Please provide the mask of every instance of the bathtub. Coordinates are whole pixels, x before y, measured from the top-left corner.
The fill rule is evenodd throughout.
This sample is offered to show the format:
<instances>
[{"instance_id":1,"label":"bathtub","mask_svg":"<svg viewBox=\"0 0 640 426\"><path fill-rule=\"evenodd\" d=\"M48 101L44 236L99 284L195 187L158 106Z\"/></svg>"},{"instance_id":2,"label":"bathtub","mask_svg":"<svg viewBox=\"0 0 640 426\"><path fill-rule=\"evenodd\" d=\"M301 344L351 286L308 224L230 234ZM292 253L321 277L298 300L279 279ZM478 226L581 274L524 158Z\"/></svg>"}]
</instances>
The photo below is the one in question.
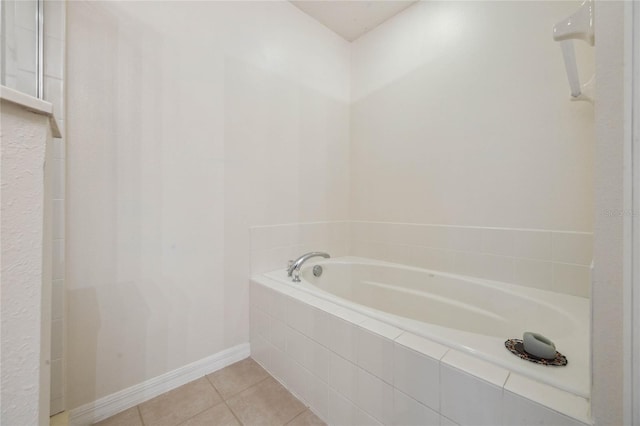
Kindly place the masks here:
<instances>
[{"instance_id":1,"label":"bathtub","mask_svg":"<svg viewBox=\"0 0 640 426\"><path fill-rule=\"evenodd\" d=\"M590 391L589 354L589 299L510 284L355 257L310 260L302 266L300 283L293 283L284 268L251 277L254 285L266 286L280 295L290 296L295 300L308 303L317 310L329 310L356 324L367 318L427 341L499 367L499 371L506 371L507 377L532 379L530 389L540 383L546 386L539 392L546 395L552 390L561 392L556 399L570 401L563 395L576 396L580 401L553 410L566 413L588 400ZM568 365L563 367L544 366L525 361L510 353L503 345L507 338L521 338L524 331L541 333L554 341L558 350L568 358ZM277 302L265 302L263 296L260 303L271 304L272 323L289 320L284 305L278 314ZM588 409L580 408L581 412L571 417L586 423ZM268 337L278 346L279 334L287 334L274 329ZM313 268L316 264L322 266L322 274L314 277ZM289 350L283 335L281 347L284 353ZM550 397L533 395L533 399L543 402ZM277 374L278 366L272 366Z\"/></svg>"},{"instance_id":2,"label":"bathtub","mask_svg":"<svg viewBox=\"0 0 640 426\"><path fill-rule=\"evenodd\" d=\"M589 397L589 299L505 283L486 280L355 257L344 257L304 263L301 273L301 283L293 283L284 269L266 273L265 276L392 325L451 347L470 353L500 366L583 397ZM524 331L532 331L545 335L554 341L558 350L568 358L568 365L564 367L543 366L519 359L504 348L504 341L509 338L521 338ZM321 265L324 271L320 277L315 277L312 272L315 265Z\"/></svg>"}]
</instances>

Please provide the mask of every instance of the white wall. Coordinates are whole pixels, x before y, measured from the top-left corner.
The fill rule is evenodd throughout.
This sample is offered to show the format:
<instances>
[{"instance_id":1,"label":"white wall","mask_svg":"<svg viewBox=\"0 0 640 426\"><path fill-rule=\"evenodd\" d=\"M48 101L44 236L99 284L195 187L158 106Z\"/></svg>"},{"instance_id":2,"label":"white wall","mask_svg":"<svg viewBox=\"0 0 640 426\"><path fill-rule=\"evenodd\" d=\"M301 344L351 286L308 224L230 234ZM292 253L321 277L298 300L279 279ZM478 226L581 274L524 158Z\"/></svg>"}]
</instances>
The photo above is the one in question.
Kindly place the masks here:
<instances>
[{"instance_id":1,"label":"white wall","mask_svg":"<svg viewBox=\"0 0 640 426\"><path fill-rule=\"evenodd\" d=\"M0 141L2 154L0 165L1 199L0 234L0 293L2 297L0 308L0 377L0 393L1 405L0 422L4 425L48 425L49 403L49 317L50 291L43 281L50 272L50 267L43 259L43 254L50 253L46 246L43 251L44 214L48 211L44 208L45 190L44 177L45 147L52 140L48 116L27 111L21 107L2 100L0 121L2 130Z\"/></svg>"},{"instance_id":2,"label":"white wall","mask_svg":"<svg viewBox=\"0 0 640 426\"><path fill-rule=\"evenodd\" d=\"M594 268L592 290L593 371L592 412L596 425L623 425L623 347L624 343L623 324L623 267L624 219L629 212L625 210L623 189L625 140L624 127L624 113L625 95L632 93L624 84L624 64L625 4L617 2L596 2L596 31L597 36L596 59L598 78L596 112L595 214L594 245Z\"/></svg>"},{"instance_id":3,"label":"white wall","mask_svg":"<svg viewBox=\"0 0 640 426\"><path fill-rule=\"evenodd\" d=\"M351 170L352 218L358 220L591 232L593 219L593 105L569 102L569 90L559 45L552 40L552 25L574 12L580 2L440 2L424 1L413 6L354 42L352 48L352 137ZM584 44L578 46L579 69L585 81L594 73L593 49Z\"/></svg>"},{"instance_id":4,"label":"white wall","mask_svg":"<svg viewBox=\"0 0 640 426\"><path fill-rule=\"evenodd\" d=\"M68 2L67 7L67 81L72 81L67 90L67 219L75 225L67 230L67 283L68 341L67 408L71 409L248 340L249 226L305 221L340 220L348 218L349 44L286 2Z\"/></svg>"}]
</instances>

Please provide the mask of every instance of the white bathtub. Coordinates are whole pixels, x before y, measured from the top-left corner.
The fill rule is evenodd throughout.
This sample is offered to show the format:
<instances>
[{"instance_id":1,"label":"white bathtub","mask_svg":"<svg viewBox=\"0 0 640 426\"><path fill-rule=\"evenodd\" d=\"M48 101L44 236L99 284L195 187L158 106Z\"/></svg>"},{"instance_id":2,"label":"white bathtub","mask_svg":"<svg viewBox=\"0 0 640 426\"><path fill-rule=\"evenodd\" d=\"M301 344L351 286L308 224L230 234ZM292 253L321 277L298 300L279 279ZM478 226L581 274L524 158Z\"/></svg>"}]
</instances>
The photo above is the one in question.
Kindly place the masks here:
<instances>
[{"instance_id":1,"label":"white bathtub","mask_svg":"<svg viewBox=\"0 0 640 426\"><path fill-rule=\"evenodd\" d=\"M511 371L585 398L589 397L590 380L589 367L589 299L510 284L462 276L355 257L339 258L308 262L303 266L300 283L293 283L283 269L267 273L253 279L259 281L264 278L278 282L334 303L457 350L469 353ZM504 349L504 341L509 338L520 338L525 331L539 332L554 341L558 350L568 357L568 365L564 367L542 366L520 359ZM312 274L313 265L321 265L324 271L319 278Z\"/></svg>"}]
</instances>

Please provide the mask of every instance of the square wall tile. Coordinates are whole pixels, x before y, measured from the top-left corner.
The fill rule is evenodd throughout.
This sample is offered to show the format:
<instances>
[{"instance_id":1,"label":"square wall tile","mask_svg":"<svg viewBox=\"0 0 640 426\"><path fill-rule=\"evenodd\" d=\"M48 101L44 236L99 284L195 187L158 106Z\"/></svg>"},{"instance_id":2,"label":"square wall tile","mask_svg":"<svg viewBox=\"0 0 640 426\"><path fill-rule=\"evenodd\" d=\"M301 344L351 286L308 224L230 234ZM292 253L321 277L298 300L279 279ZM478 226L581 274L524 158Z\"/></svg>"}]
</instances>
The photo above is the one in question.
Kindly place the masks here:
<instances>
[{"instance_id":1,"label":"square wall tile","mask_svg":"<svg viewBox=\"0 0 640 426\"><path fill-rule=\"evenodd\" d=\"M44 90L45 100L53 104L53 112L55 117L64 117L65 115L63 82L60 78L48 76L45 76L44 83Z\"/></svg>"},{"instance_id":2,"label":"square wall tile","mask_svg":"<svg viewBox=\"0 0 640 426\"><path fill-rule=\"evenodd\" d=\"M504 419L503 424L513 426L545 425L552 426L586 426L588 423L583 423L538 404L530 400L517 395L509 391L505 391L504 396Z\"/></svg>"},{"instance_id":3,"label":"square wall tile","mask_svg":"<svg viewBox=\"0 0 640 426\"><path fill-rule=\"evenodd\" d=\"M51 322L51 360L57 360L63 358L64 326L63 319L56 319Z\"/></svg>"},{"instance_id":4,"label":"square wall tile","mask_svg":"<svg viewBox=\"0 0 640 426\"><path fill-rule=\"evenodd\" d=\"M314 308L305 303L294 298L287 299L286 314L286 323L295 330L306 336L311 336L313 332L314 314Z\"/></svg>"},{"instance_id":5,"label":"square wall tile","mask_svg":"<svg viewBox=\"0 0 640 426\"><path fill-rule=\"evenodd\" d=\"M393 384L394 342L376 333L371 332L360 327L357 327L356 340L357 364L372 374L380 378L389 384Z\"/></svg>"},{"instance_id":6,"label":"square wall tile","mask_svg":"<svg viewBox=\"0 0 640 426\"><path fill-rule=\"evenodd\" d=\"M482 246L482 228L462 227L452 227L444 227L446 234L446 245L444 248L460 251L481 252Z\"/></svg>"},{"instance_id":7,"label":"square wall tile","mask_svg":"<svg viewBox=\"0 0 640 426\"><path fill-rule=\"evenodd\" d=\"M272 346L270 350L270 371L271 375L286 386L289 386L289 375L290 377L289 364L292 362L285 352L276 347Z\"/></svg>"},{"instance_id":8,"label":"square wall tile","mask_svg":"<svg viewBox=\"0 0 640 426\"><path fill-rule=\"evenodd\" d=\"M250 256L250 271L251 275L267 272L276 268L273 266L275 262L273 259L275 257L271 250L259 250L255 251L251 251Z\"/></svg>"},{"instance_id":9,"label":"square wall tile","mask_svg":"<svg viewBox=\"0 0 640 426\"><path fill-rule=\"evenodd\" d=\"M255 338L252 336L250 345L251 351L251 357L259 364L268 371L272 371L272 368L270 360L270 344L266 340L261 337L257 336Z\"/></svg>"},{"instance_id":10,"label":"square wall tile","mask_svg":"<svg viewBox=\"0 0 640 426\"><path fill-rule=\"evenodd\" d=\"M353 256L362 257L369 257L368 255L369 247L369 243L365 241L357 240L353 240L351 243L350 252L349 254Z\"/></svg>"},{"instance_id":11,"label":"square wall tile","mask_svg":"<svg viewBox=\"0 0 640 426\"><path fill-rule=\"evenodd\" d=\"M250 299L251 297L250 303L260 308L264 312L271 315L272 309L274 295L273 290L270 289L261 284L256 283L252 283L251 288Z\"/></svg>"},{"instance_id":12,"label":"square wall tile","mask_svg":"<svg viewBox=\"0 0 640 426\"><path fill-rule=\"evenodd\" d=\"M307 401L312 411L318 415L321 419L326 420L328 419L328 395L329 389L326 383L317 378L311 374L308 378L308 397Z\"/></svg>"},{"instance_id":13,"label":"square wall tile","mask_svg":"<svg viewBox=\"0 0 640 426\"><path fill-rule=\"evenodd\" d=\"M382 426L383 424L367 413L361 409L357 409L356 414L356 419L353 425L376 426Z\"/></svg>"},{"instance_id":14,"label":"square wall tile","mask_svg":"<svg viewBox=\"0 0 640 426\"><path fill-rule=\"evenodd\" d=\"M392 423L393 413L393 387L367 372L363 370L359 369L357 373L356 405L361 409L383 424L387 425Z\"/></svg>"},{"instance_id":15,"label":"square wall tile","mask_svg":"<svg viewBox=\"0 0 640 426\"><path fill-rule=\"evenodd\" d=\"M65 295L65 291L64 280L54 280L52 283L52 320L63 319L65 310L64 305Z\"/></svg>"},{"instance_id":16,"label":"square wall tile","mask_svg":"<svg viewBox=\"0 0 640 426\"><path fill-rule=\"evenodd\" d=\"M423 355L402 345L395 343L394 350L394 367L393 371L394 381L394 386L409 396L423 404L437 411L440 406L440 365L439 360Z\"/></svg>"},{"instance_id":17,"label":"square wall tile","mask_svg":"<svg viewBox=\"0 0 640 426\"><path fill-rule=\"evenodd\" d=\"M514 244L513 256L523 258L542 260L551 260L552 256L551 241L552 239L550 231L513 230Z\"/></svg>"},{"instance_id":18,"label":"square wall tile","mask_svg":"<svg viewBox=\"0 0 640 426\"><path fill-rule=\"evenodd\" d=\"M322 317L325 322L320 328L323 330L324 336L323 341L317 341L327 347L334 352L350 361L356 361L356 327L351 322L345 321L332 315L324 315Z\"/></svg>"},{"instance_id":19,"label":"square wall tile","mask_svg":"<svg viewBox=\"0 0 640 426\"><path fill-rule=\"evenodd\" d=\"M308 403L309 379L311 373L295 361L290 361L290 362L287 368L287 379L288 389L303 402Z\"/></svg>"},{"instance_id":20,"label":"square wall tile","mask_svg":"<svg viewBox=\"0 0 640 426\"><path fill-rule=\"evenodd\" d=\"M352 242L359 241L368 241L370 233L368 228L371 227L369 223L357 221L352 221L350 225L351 238Z\"/></svg>"},{"instance_id":21,"label":"square wall tile","mask_svg":"<svg viewBox=\"0 0 640 426\"><path fill-rule=\"evenodd\" d=\"M514 233L512 230L498 229L482 229L482 253L506 256L512 256L514 248Z\"/></svg>"},{"instance_id":22,"label":"square wall tile","mask_svg":"<svg viewBox=\"0 0 640 426\"><path fill-rule=\"evenodd\" d=\"M558 263L553 263L553 285L552 290L558 292L588 298L590 294L591 278L591 271L590 267L577 265Z\"/></svg>"},{"instance_id":23,"label":"square wall tile","mask_svg":"<svg viewBox=\"0 0 640 426\"><path fill-rule=\"evenodd\" d=\"M464 372L483 381L494 385L499 388L503 388L506 381L509 375L509 371L471 355L454 350L449 350L441 360L441 365L451 366L459 371Z\"/></svg>"},{"instance_id":24,"label":"square wall tile","mask_svg":"<svg viewBox=\"0 0 640 426\"><path fill-rule=\"evenodd\" d=\"M514 274L514 262L513 258L501 256L473 253L471 252L455 252L455 272L464 275L482 278L504 282L512 283Z\"/></svg>"},{"instance_id":25,"label":"square wall tile","mask_svg":"<svg viewBox=\"0 0 640 426\"><path fill-rule=\"evenodd\" d=\"M576 424L590 424L592 421L589 413L590 409L588 400L573 394L514 373L511 373L504 387L505 409L505 417L518 424L523 424L524 419L531 424L569 424L566 419L570 418ZM549 422L556 418L557 423Z\"/></svg>"},{"instance_id":26,"label":"square wall tile","mask_svg":"<svg viewBox=\"0 0 640 426\"><path fill-rule=\"evenodd\" d=\"M52 227L53 239L65 239L65 204L64 200L53 200L53 222Z\"/></svg>"},{"instance_id":27,"label":"square wall tile","mask_svg":"<svg viewBox=\"0 0 640 426\"><path fill-rule=\"evenodd\" d=\"M310 339L304 342L307 343L303 365L306 368L317 378L323 382L328 383L329 361L329 351L324 347Z\"/></svg>"},{"instance_id":28,"label":"square wall tile","mask_svg":"<svg viewBox=\"0 0 640 426\"><path fill-rule=\"evenodd\" d=\"M64 378L64 374L63 359L58 359L56 360L52 360L51 365L51 382L59 384L63 382ZM64 396L63 392L64 386L53 386L51 390L51 399L60 398Z\"/></svg>"},{"instance_id":29,"label":"square wall tile","mask_svg":"<svg viewBox=\"0 0 640 426\"><path fill-rule=\"evenodd\" d=\"M394 263L405 264L409 264L409 251L410 247L405 245L395 244L388 244L386 247L386 252L385 256L383 260Z\"/></svg>"},{"instance_id":30,"label":"square wall tile","mask_svg":"<svg viewBox=\"0 0 640 426\"><path fill-rule=\"evenodd\" d=\"M287 332L288 326L283 322L272 317L270 319L270 327L269 342L278 349L284 353L286 350L286 346Z\"/></svg>"},{"instance_id":31,"label":"square wall tile","mask_svg":"<svg viewBox=\"0 0 640 426\"><path fill-rule=\"evenodd\" d=\"M53 147L53 158L56 159L64 159L65 157L65 143L63 138L54 138L52 139ZM62 120L58 123L61 133L62 131L61 124Z\"/></svg>"},{"instance_id":32,"label":"square wall tile","mask_svg":"<svg viewBox=\"0 0 640 426\"><path fill-rule=\"evenodd\" d=\"M60 39L51 37L46 37L45 41L44 56L44 71L46 76L55 78L60 80L64 80L64 41ZM63 110L56 110L56 117L63 117Z\"/></svg>"},{"instance_id":33,"label":"square wall tile","mask_svg":"<svg viewBox=\"0 0 640 426\"><path fill-rule=\"evenodd\" d=\"M65 159L52 159L52 182L53 180L52 189L52 195L53 199L64 199L65 197Z\"/></svg>"},{"instance_id":34,"label":"square wall tile","mask_svg":"<svg viewBox=\"0 0 640 426\"><path fill-rule=\"evenodd\" d=\"M64 118L62 117L58 119L56 116L57 121L59 132L60 130L61 138L53 138L56 139L63 139L62 154L60 157L57 153L54 153L54 158L64 158L64 140L66 133L66 122Z\"/></svg>"},{"instance_id":35,"label":"square wall tile","mask_svg":"<svg viewBox=\"0 0 640 426\"><path fill-rule=\"evenodd\" d=\"M421 355L426 356L435 360L440 360L449 351L448 347L439 344L432 341L407 332L405 332L395 339L395 343L409 349L411 349Z\"/></svg>"},{"instance_id":36,"label":"square wall tile","mask_svg":"<svg viewBox=\"0 0 640 426\"><path fill-rule=\"evenodd\" d=\"M332 342L333 338L332 322L336 322L341 321L321 309L314 308L312 312L312 331L310 336L313 340L322 345L331 349L330 345L336 346L337 342Z\"/></svg>"},{"instance_id":37,"label":"square wall tile","mask_svg":"<svg viewBox=\"0 0 640 426\"><path fill-rule=\"evenodd\" d=\"M288 326L287 328L286 345L286 351L289 357L294 361L301 364L304 362L307 344L306 341L311 340L305 336L292 328Z\"/></svg>"},{"instance_id":38,"label":"square wall tile","mask_svg":"<svg viewBox=\"0 0 640 426\"><path fill-rule=\"evenodd\" d=\"M250 308L250 336L252 340L259 337L265 340L270 341L270 318L265 312L253 304Z\"/></svg>"},{"instance_id":39,"label":"square wall tile","mask_svg":"<svg viewBox=\"0 0 640 426\"><path fill-rule=\"evenodd\" d=\"M591 264L593 253L593 238L591 233L577 233L553 232L552 237L552 248L553 260L556 262L570 263L588 266Z\"/></svg>"},{"instance_id":40,"label":"square wall tile","mask_svg":"<svg viewBox=\"0 0 640 426\"><path fill-rule=\"evenodd\" d=\"M440 413L462 426L494 426L502 423L502 388L489 383L443 363L441 367L441 398Z\"/></svg>"},{"instance_id":41,"label":"square wall tile","mask_svg":"<svg viewBox=\"0 0 640 426\"><path fill-rule=\"evenodd\" d=\"M325 383L328 383L329 359L329 352L326 348L295 330L288 328L287 339L287 354L295 361L299 363L316 377Z\"/></svg>"},{"instance_id":42,"label":"square wall tile","mask_svg":"<svg viewBox=\"0 0 640 426\"><path fill-rule=\"evenodd\" d=\"M273 291L273 297L272 301L270 314L275 318L283 322L286 322L286 311L290 297L278 291Z\"/></svg>"},{"instance_id":43,"label":"square wall tile","mask_svg":"<svg viewBox=\"0 0 640 426\"><path fill-rule=\"evenodd\" d=\"M460 426L456 424L456 423L444 416L440 415L440 425L443 426Z\"/></svg>"},{"instance_id":44,"label":"square wall tile","mask_svg":"<svg viewBox=\"0 0 640 426\"><path fill-rule=\"evenodd\" d=\"M333 389L329 389L328 394L328 423L332 425L357 425L356 421L358 408L350 401L341 395Z\"/></svg>"},{"instance_id":45,"label":"square wall tile","mask_svg":"<svg viewBox=\"0 0 640 426\"><path fill-rule=\"evenodd\" d=\"M65 404L64 397L62 396L57 398L52 398L50 404L50 413L55 414L62 413L65 409Z\"/></svg>"},{"instance_id":46,"label":"square wall tile","mask_svg":"<svg viewBox=\"0 0 640 426\"><path fill-rule=\"evenodd\" d=\"M525 286L547 290L551 290L553 282L553 271L552 262L529 259L524 259L516 258L514 261L514 283Z\"/></svg>"},{"instance_id":47,"label":"square wall tile","mask_svg":"<svg viewBox=\"0 0 640 426\"><path fill-rule=\"evenodd\" d=\"M449 250L428 247L416 246L408 246L407 253L408 264L419 267L438 271L451 272L454 268L454 252Z\"/></svg>"},{"instance_id":48,"label":"square wall tile","mask_svg":"<svg viewBox=\"0 0 640 426\"><path fill-rule=\"evenodd\" d=\"M438 413L434 411L396 389L394 391L394 405L393 424L399 426L440 426L440 417Z\"/></svg>"},{"instance_id":49,"label":"square wall tile","mask_svg":"<svg viewBox=\"0 0 640 426\"><path fill-rule=\"evenodd\" d=\"M341 394L344 397L355 402L358 379L358 367L349 361L332 352L329 355L329 384L330 388Z\"/></svg>"},{"instance_id":50,"label":"square wall tile","mask_svg":"<svg viewBox=\"0 0 640 426\"><path fill-rule=\"evenodd\" d=\"M60 239L53 241L52 246L52 276L53 280L64 280L65 276L65 253L64 249L65 247L64 240Z\"/></svg>"}]
</instances>

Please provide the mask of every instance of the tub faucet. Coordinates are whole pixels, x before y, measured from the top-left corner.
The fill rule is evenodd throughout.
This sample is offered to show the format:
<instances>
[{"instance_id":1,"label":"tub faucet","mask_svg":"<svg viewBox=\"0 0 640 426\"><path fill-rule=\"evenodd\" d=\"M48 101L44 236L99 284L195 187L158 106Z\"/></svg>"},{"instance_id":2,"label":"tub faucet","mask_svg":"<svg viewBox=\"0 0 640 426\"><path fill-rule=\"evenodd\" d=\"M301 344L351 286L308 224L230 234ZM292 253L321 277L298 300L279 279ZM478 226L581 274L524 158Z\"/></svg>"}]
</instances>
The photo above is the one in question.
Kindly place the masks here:
<instances>
[{"instance_id":1,"label":"tub faucet","mask_svg":"<svg viewBox=\"0 0 640 426\"><path fill-rule=\"evenodd\" d=\"M330 258L330 255L328 253L320 252L310 252L305 254L304 254L298 258L294 261L290 262L287 272L289 277L293 276L293 282L300 282L299 273L301 267L307 260L311 258L316 257Z\"/></svg>"}]
</instances>

